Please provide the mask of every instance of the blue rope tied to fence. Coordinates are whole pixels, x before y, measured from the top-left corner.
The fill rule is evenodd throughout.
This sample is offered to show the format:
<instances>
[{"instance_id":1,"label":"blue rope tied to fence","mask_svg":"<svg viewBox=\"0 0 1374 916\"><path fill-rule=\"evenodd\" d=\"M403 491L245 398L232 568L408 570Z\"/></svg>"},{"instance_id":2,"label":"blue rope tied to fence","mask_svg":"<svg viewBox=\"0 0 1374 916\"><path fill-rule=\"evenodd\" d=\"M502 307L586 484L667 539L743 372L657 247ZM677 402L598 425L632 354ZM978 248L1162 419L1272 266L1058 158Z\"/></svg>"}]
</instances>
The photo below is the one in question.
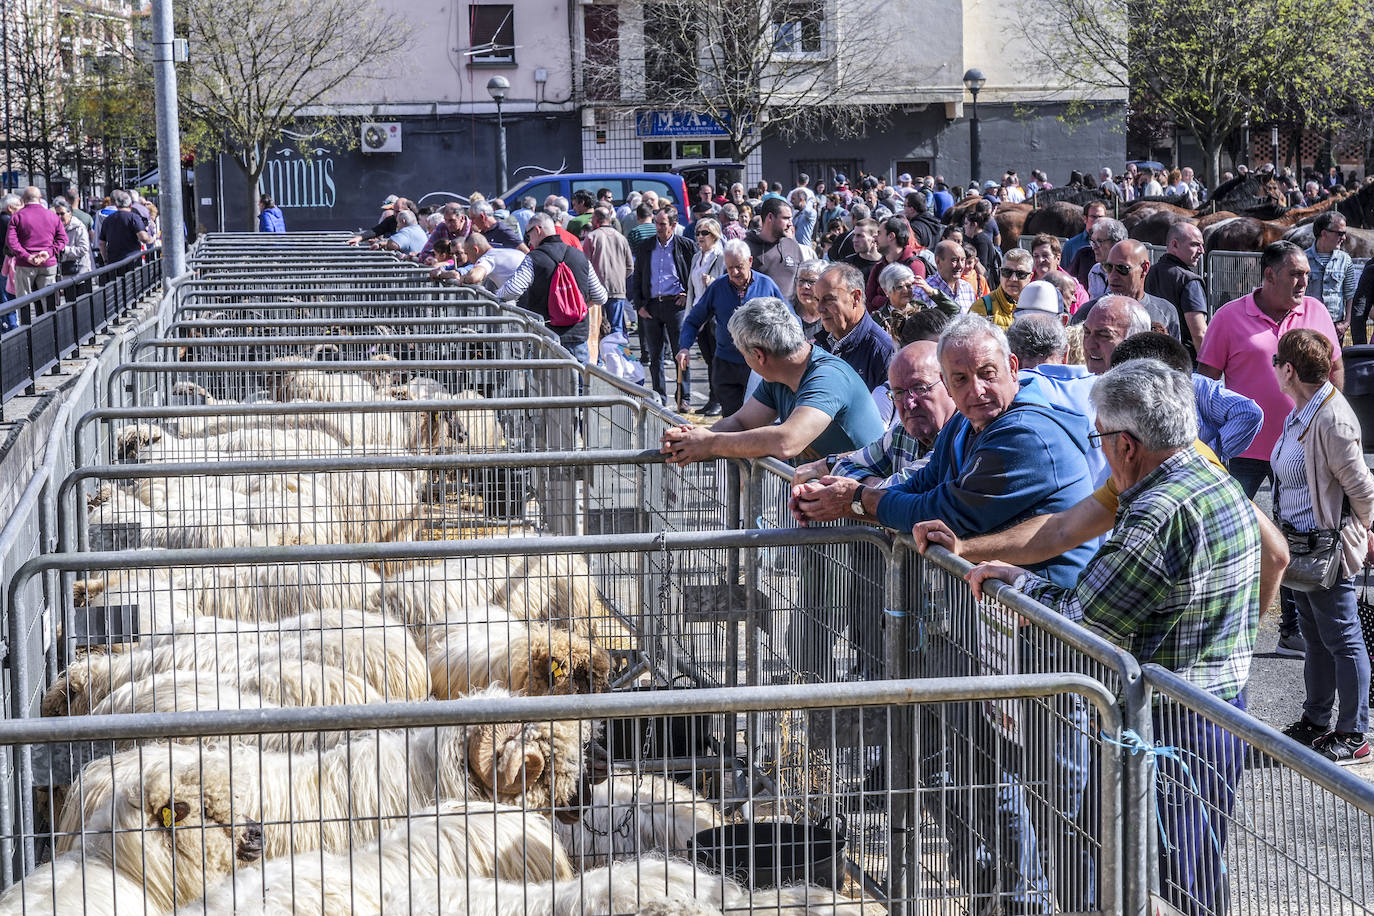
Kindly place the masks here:
<instances>
[{"instance_id":1,"label":"blue rope tied to fence","mask_svg":"<svg viewBox=\"0 0 1374 916\"><path fill-rule=\"evenodd\" d=\"M1202 791L1184 755L1192 756L1193 760L1220 777L1215 766L1194 752L1170 745L1153 745L1148 743L1134 729L1123 729L1121 739L1115 739L1104 730L1099 734L1104 743L1120 748L1131 754L1145 754L1154 758L1176 761L1192 792L1201 799ZM1222 845L1204 805L1202 809L1208 832L1219 861L1221 876L1225 875L1227 871ZM1172 851L1179 848L1170 841L1163 816L1156 804L1156 816L1161 839L1166 849ZM1151 791L1155 791L1155 783L1160 776L1157 765L1152 772Z\"/></svg>"}]
</instances>

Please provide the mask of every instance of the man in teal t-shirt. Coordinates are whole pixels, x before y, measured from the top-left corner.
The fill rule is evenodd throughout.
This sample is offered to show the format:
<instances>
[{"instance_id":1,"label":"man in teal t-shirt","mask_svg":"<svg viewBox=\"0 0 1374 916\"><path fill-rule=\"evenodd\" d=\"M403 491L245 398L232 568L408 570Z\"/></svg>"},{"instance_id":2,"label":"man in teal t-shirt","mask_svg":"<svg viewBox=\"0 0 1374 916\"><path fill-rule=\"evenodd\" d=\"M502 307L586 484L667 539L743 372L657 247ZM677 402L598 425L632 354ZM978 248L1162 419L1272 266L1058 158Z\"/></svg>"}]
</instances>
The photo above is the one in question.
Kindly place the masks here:
<instances>
[{"instance_id":1,"label":"man in teal t-shirt","mask_svg":"<svg viewBox=\"0 0 1374 916\"><path fill-rule=\"evenodd\" d=\"M770 456L786 460L853 451L884 434L884 426L864 381L842 360L807 342L791 309L780 298L762 297L750 300L733 313L727 329L748 366L764 380L736 414L726 417L709 429L685 425L665 431L661 449L670 463L682 465L718 457L756 458Z\"/></svg>"}]
</instances>

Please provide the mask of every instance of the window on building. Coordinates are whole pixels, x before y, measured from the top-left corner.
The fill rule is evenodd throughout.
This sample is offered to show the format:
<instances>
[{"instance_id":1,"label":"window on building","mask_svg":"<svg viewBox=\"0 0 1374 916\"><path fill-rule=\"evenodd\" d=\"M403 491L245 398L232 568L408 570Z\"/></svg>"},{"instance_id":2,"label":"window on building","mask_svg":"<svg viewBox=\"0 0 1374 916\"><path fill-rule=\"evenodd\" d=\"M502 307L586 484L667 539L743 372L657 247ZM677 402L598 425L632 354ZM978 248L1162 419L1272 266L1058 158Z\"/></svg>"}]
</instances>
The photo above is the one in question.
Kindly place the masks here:
<instances>
[{"instance_id":1,"label":"window on building","mask_svg":"<svg viewBox=\"0 0 1374 916\"><path fill-rule=\"evenodd\" d=\"M645 81L650 95L687 91L691 90L696 68L693 64L698 52L695 41L696 31L691 25L691 12L687 5L671 1L646 3L644 7L645 61Z\"/></svg>"},{"instance_id":2,"label":"window on building","mask_svg":"<svg viewBox=\"0 0 1374 916\"><path fill-rule=\"evenodd\" d=\"M824 0L779 0L773 8L774 40L774 50L782 53L816 54L822 52L824 17Z\"/></svg>"},{"instance_id":3,"label":"window on building","mask_svg":"<svg viewBox=\"0 0 1374 916\"><path fill-rule=\"evenodd\" d=\"M620 98L620 53L619 32L620 26L619 9L615 6L595 4L584 8L584 23L587 65L584 78L587 99L595 101L614 101Z\"/></svg>"},{"instance_id":4,"label":"window on building","mask_svg":"<svg viewBox=\"0 0 1374 916\"><path fill-rule=\"evenodd\" d=\"M514 8L511 4L472 4L469 9L469 34L470 42L469 59L473 62L513 63L515 59Z\"/></svg>"}]
</instances>

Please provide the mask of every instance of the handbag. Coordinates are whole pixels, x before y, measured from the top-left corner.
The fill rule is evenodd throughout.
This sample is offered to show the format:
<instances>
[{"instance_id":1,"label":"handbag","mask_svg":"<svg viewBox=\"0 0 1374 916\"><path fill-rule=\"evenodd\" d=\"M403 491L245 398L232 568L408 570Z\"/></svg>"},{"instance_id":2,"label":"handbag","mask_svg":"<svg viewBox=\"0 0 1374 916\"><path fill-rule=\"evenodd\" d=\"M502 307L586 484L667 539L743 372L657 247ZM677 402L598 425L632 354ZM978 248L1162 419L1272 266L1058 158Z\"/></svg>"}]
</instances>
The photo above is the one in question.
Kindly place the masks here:
<instances>
[{"instance_id":1,"label":"handbag","mask_svg":"<svg viewBox=\"0 0 1374 916\"><path fill-rule=\"evenodd\" d=\"M1304 592L1313 592L1332 588L1341 577L1343 550L1339 529L1319 529L1301 533L1286 522L1281 522L1280 526L1289 546L1290 561L1283 578L1283 585L1292 590Z\"/></svg>"}]
</instances>

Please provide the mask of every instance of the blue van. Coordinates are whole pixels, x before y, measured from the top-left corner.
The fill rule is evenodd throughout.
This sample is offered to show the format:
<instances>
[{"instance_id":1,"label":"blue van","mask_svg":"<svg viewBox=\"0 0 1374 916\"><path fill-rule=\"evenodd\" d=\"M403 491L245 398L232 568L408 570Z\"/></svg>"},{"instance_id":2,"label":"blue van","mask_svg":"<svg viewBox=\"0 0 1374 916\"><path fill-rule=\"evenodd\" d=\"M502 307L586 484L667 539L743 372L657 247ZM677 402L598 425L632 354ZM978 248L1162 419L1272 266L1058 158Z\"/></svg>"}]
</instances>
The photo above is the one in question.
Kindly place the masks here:
<instances>
[{"instance_id":1,"label":"blue van","mask_svg":"<svg viewBox=\"0 0 1374 916\"><path fill-rule=\"evenodd\" d=\"M680 223L686 224L691 220L686 183L680 175L665 173L569 173L538 176L523 182L501 196L511 210L517 208L519 197L532 196L540 207L548 195L556 194L570 201L574 191L585 190L595 197L599 189L610 188L616 205L622 204L630 192L652 190L662 199L672 200L678 208Z\"/></svg>"}]
</instances>

